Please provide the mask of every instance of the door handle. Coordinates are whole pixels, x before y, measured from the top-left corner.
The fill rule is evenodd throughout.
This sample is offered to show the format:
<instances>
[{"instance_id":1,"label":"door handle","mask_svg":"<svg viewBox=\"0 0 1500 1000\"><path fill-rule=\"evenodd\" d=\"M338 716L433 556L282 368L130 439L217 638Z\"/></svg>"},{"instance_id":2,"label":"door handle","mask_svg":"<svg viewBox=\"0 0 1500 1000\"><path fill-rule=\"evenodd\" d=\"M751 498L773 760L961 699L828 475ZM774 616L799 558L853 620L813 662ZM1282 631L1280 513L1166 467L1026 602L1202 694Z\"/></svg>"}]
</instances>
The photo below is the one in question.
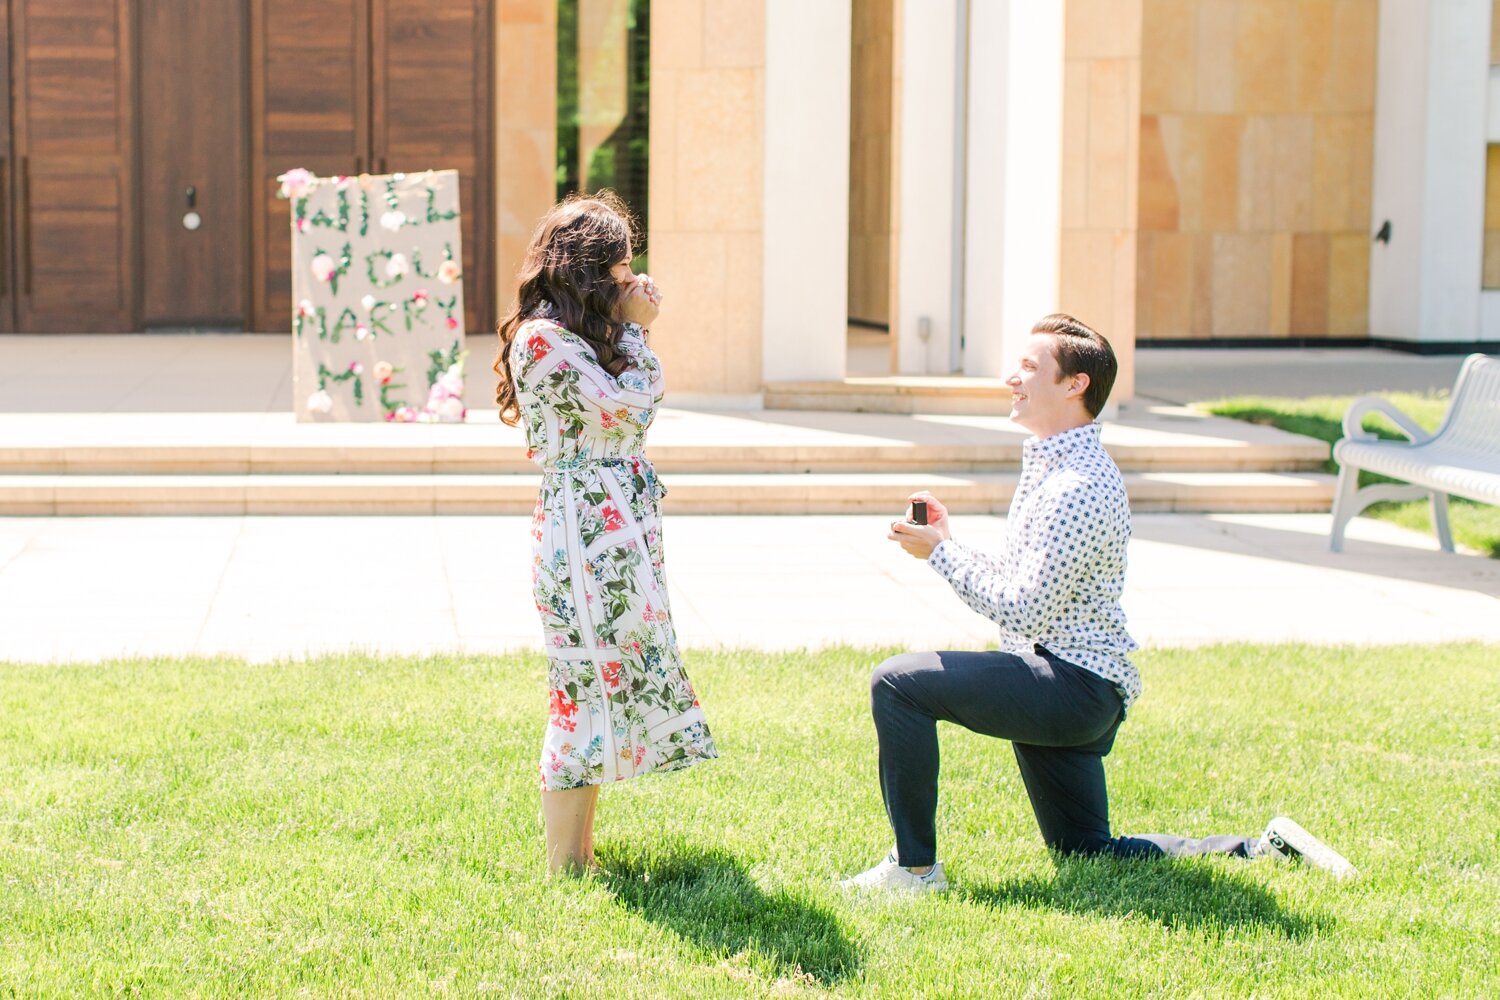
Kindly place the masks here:
<instances>
[{"instance_id":1,"label":"door handle","mask_svg":"<svg viewBox=\"0 0 1500 1000\"><path fill-rule=\"evenodd\" d=\"M9 230L6 208L9 201L9 161L7 157L0 157L0 298L8 297L10 293L10 285L6 255L7 238Z\"/></svg>"},{"instance_id":2,"label":"door handle","mask_svg":"<svg viewBox=\"0 0 1500 1000\"><path fill-rule=\"evenodd\" d=\"M24 233L23 254L22 253L24 279L22 289L24 295L31 296L33 288L32 267L33 260L32 254L31 208L29 169L29 157L23 156L21 160L21 214L22 224L21 229Z\"/></svg>"}]
</instances>

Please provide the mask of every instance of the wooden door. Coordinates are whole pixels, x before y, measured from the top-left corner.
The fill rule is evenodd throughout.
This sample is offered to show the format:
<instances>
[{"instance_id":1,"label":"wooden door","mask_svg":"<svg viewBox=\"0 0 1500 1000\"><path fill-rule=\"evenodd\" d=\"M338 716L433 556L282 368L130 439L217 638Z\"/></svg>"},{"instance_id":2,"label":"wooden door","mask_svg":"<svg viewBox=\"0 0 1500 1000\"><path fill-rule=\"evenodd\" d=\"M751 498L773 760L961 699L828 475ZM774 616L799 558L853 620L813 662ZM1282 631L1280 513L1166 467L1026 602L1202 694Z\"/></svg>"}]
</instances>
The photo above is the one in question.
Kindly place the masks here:
<instances>
[{"instance_id":1,"label":"wooden door","mask_svg":"<svg viewBox=\"0 0 1500 1000\"><path fill-rule=\"evenodd\" d=\"M135 329L135 292L133 195L132 46L129 0L11 0L15 217L17 329L28 331L120 332Z\"/></svg>"},{"instance_id":2,"label":"wooden door","mask_svg":"<svg viewBox=\"0 0 1500 1000\"><path fill-rule=\"evenodd\" d=\"M244 2L184 3L179 0L138 0L142 60L139 69L141 308L143 326L244 326L249 288L248 177L245 163L247 23Z\"/></svg>"},{"instance_id":3,"label":"wooden door","mask_svg":"<svg viewBox=\"0 0 1500 1000\"><path fill-rule=\"evenodd\" d=\"M349 174L369 170L369 0L250 0L250 40L252 203L252 328L259 331L291 331L290 204L277 198L277 176L294 167L304 167L320 175Z\"/></svg>"},{"instance_id":4,"label":"wooden door","mask_svg":"<svg viewBox=\"0 0 1500 1000\"><path fill-rule=\"evenodd\" d=\"M14 150L11 133L9 38L9 4L0 4L0 86L5 87L0 99L0 333L15 331L15 281L13 235L14 205L13 191L14 171Z\"/></svg>"},{"instance_id":5,"label":"wooden door","mask_svg":"<svg viewBox=\"0 0 1500 1000\"><path fill-rule=\"evenodd\" d=\"M491 182L494 166L491 148L492 37L491 0L372 0L371 56L372 150L378 172L412 172L430 169L456 169L460 176L461 232L467 331L478 333L493 328L493 240Z\"/></svg>"}]
</instances>

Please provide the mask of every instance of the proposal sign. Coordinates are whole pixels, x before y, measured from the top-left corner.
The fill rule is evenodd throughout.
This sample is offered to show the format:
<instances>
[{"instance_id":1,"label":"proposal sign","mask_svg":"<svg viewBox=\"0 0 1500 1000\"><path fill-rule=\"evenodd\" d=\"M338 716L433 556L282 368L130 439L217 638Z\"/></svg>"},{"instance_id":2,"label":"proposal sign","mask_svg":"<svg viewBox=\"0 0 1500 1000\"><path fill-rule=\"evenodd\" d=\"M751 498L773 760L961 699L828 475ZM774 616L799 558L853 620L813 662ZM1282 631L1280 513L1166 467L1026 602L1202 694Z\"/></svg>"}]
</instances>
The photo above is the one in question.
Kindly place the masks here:
<instances>
[{"instance_id":1,"label":"proposal sign","mask_svg":"<svg viewBox=\"0 0 1500 1000\"><path fill-rule=\"evenodd\" d=\"M299 421L455 422L463 420L464 315L457 171L451 170L377 176L319 177L298 168L280 176L282 197L291 201L294 376L294 405Z\"/></svg>"}]
</instances>

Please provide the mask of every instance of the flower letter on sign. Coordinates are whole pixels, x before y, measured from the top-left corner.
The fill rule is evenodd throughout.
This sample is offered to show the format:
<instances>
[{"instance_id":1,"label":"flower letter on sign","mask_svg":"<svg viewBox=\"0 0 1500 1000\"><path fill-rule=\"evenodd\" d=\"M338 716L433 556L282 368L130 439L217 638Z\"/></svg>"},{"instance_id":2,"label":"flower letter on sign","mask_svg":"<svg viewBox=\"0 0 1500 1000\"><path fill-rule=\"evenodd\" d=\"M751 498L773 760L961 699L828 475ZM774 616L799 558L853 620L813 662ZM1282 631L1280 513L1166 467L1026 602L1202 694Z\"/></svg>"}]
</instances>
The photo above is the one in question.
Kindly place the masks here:
<instances>
[{"instance_id":1,"label":"flower letter on sign","mask_svg":"<svg viewBox=\"0 0 1500 1000\"><path fill-rule=\"evenodd\" d=\"M450 170L382 176L318 177L300 167L281 176L280 196L291 202L294 381L294 405L299 421L459 422L463 420L464 317L457 171ZM365 376L373 372L373 393Z\"/></svg>"}]
</instances>

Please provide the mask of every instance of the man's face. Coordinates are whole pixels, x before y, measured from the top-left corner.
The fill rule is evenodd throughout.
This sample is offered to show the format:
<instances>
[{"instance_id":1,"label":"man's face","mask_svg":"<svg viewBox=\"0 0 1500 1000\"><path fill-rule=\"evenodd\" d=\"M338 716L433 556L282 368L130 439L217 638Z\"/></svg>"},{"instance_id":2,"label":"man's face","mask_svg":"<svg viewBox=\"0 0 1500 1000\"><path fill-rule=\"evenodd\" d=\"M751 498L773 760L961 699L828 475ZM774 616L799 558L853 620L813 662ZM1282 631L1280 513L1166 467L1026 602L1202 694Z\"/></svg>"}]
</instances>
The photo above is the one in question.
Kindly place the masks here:
<instances>
[{"instance_id":1,"label":"man's face","mask_svg":"<svg viewBox=\"0 0 1500 1000\"><path fill-rule=\"evenodd\" d=\"M1021 356L1017 370L1005 381L1012 391L1012 406L1010 417L1014 422L1035 434L1045 436L1066 425L1077 416L1077 401L1081 395L1077 388L1082 376L1071 376L1058 381L1059 369L1055 354L1053 334L1033 334L1029 338Z\"/></svg>"}]
</instances>

